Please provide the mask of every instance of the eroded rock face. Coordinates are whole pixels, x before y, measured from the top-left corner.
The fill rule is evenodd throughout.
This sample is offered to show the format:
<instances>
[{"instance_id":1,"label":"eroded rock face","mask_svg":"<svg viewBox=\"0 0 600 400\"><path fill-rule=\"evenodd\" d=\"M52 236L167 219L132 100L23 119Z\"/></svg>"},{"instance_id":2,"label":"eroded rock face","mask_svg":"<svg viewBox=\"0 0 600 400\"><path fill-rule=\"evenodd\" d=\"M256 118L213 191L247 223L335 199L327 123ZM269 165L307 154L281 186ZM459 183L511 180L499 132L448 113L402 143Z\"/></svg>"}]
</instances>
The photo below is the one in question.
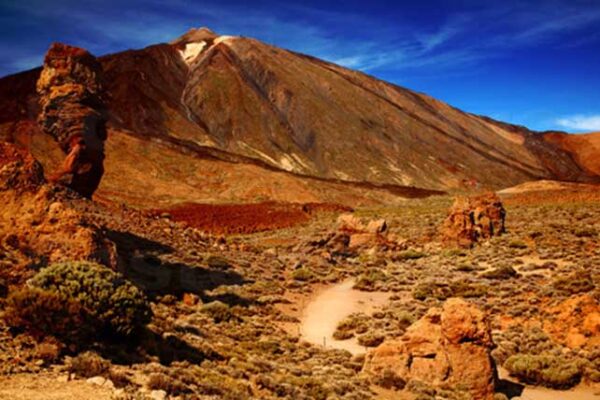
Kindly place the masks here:
<instances>
[{"instance_id":1,"label":"eroded rock face","mask_svg":"<svg viewBox=\"0 0 600 400\"><path fill-rule=\"evenodd\" d=\"M456 199L448 215L441 228L442 239L444 243L461 247L469 247L478 242L490 239L491 237L499 235L505 232L505 218L506 212L499 197L494 193L489 193L473 197L460 197Z\"/></svg>"},{"instance_id":2,"label":"eroded rock face","mask_svg":"<svg viewBox=\"0 0 600 400\"><path fill-rule=\"evenodd\" d=\"M44 131L54 137L67 156L61 169L51 180L59 181L86 197L90 198L98 186L103 175L104 145L106 138L106 129L107 113L105 105L105 87L103 83L102 68L96 58L84 49L54 42L47 52L42 72L37 83L37 91L40 97L41 112L39 122Z\"/></svg>"},{"instance_id":3,"label":"eroded rock face","mask_svg":"<svg viewBox=\"0 0 600 400\"><path fill-rule=\"evenodd\" d=\"M42 166L26 151L6 142L0 142L0 192L11 189L17 191L25 191L34 190L45 182Z\"/></svg>"},{"instance_id":4,"label":"eroded rock face","mask_svg":"<svg viewBox=\"0 0 600 400\"><path fill-rule=\"evenodd\" d=\"M595 298L587 294L573 296L559 304L544 310L547 316L543 323L544 330L556 341L565 345L570 348L586 348L591 349L600 347L600 304Z\"/></svg>"},{"instance_id":5,"label":"eroded rock face","mask_svg":"<svg viewBox=\"0 0 600 400\"><path fill-rule=\"evenodd\" d=\"M104 237L100 228L89 222L81 212L73 204L83 201L57 186L49 184L44 180L42 167L31 155L11 144L0 142L0 220L0 253L9 254L14 261L11 265L0 264L0 278L11 284L20 284L36 271L30 268L57 261L76 260L86 260L99 262L112 267L116 267L116 246Z\"/></svg>"},{"instance_id":6,"label":"eroded rock face","mask_svg":"<svg viewBox=\"0 0 600 400\"><path fill-rule=\"evenodd\" d=\"M372 377L374 382L381 382L387 380L408 382L412 380L420 381L435 386L455 387L460 385L466 389L474 399L493 399L496 374L495 365L490 354L493 344L489 325L483 312L461 299L454 298L447 301L442 308L433 308L421 319L409 327L405 334L399 339L386 341L368 354L363 371Z\"/></svg>"}]
</instances>

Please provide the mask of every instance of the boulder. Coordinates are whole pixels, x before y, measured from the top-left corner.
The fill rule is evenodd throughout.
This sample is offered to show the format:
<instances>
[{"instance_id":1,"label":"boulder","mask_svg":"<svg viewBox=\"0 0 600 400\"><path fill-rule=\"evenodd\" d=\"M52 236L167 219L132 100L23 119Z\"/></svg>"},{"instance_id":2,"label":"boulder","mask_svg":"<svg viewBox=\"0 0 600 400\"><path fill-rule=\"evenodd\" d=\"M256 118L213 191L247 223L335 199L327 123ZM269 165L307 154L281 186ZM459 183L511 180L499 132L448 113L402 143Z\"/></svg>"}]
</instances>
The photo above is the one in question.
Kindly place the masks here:
<instances>
[{"instance_id":1,"label":"boulder","mask_svg":"<svg viewBox=\"0 0 600 400\"><path fill-rule=\"evenodd\" d=\"M30 154L8 143L0 143L0 220L0 250L10 252L21 264L9 270L0 269L0 278L6 279L10 285L23 282L33 271L27 266L34 266L38 263L73 260L86 260L99 262L111 267L116 267L116 249L114 244L105 238L100 228L89 221L83 213L76 207L76 203L85 201L71 192L48 183L44 180L42 167Z\"/></svg>"},{"instance_id":2,"label":"boulder","mask_svg":"<svg viewBox=\"0 0 600 400\"><path fill-rule=\"evenodd\" d=\"M107 115L105 103L105 88L101 64L89 52L80 48L54 42L47 52L37 86L41 111L38 121L43 130L58 142L66 157L60 171L53 175L51 180L61 182L86 197L90 198L98 186L104 171L103 165Z\"/></svg>"},{"instance_id":3,"label":"boulder","mask_svg":"<svg viewBox=\"0 0 600 400\"><path fill-rule=\"evenodd\" d=\"M475 243L490 239L491 237L499 235L505 232L505 218L506 212L499 197L494 192L472 197L460 197L456 199L449 213L440 230L443 242L448 245L463 247L470 247Z\"/></svg>"},{"instance_id":4,"label":"boulder","mask_svg":"<svg viewBox=\"0 0 600 400\"><path fill-rule=\"evenodd\" d=\"M375 383L384 381L393 375L396 381L421 381L436 387L462 387L469 391L474 399L493 399L496 375L496 368L490 353L494 346L488 322L483 312L474 306L461 299L453 298L446 301L442 308L431 308L426 315L409 327L404 335L398 339L388 340L367 354L363 370Z\"/></svg>"},{"instance_id":5,"label":"boulder","mask_svg":"<svg viewBox=\"0 0 600 400\"><path fill-rule=\"evenodd\" d=\"M544 311L543 328L555 341L573 349L578 348L583 348L587 349L600 348L600 304L596 299L588 294L580 294L582 295L573 296L554 306L546 307Z\"/></svg>"}]
</instances>

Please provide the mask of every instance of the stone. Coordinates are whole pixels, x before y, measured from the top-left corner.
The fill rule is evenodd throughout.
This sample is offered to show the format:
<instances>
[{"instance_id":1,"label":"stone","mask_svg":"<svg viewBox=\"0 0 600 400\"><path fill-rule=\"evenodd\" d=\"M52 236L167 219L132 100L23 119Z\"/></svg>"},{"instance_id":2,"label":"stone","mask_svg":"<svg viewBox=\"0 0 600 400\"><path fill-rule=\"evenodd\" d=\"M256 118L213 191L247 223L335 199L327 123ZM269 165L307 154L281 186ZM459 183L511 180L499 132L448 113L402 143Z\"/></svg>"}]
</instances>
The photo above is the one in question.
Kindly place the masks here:
<instances>
[{"instance_id":1,"label":"stone","mask_svg":"<svg viewBox=\"0 0 600 400\"><path fill-rule=\"evenodd\" d=\"M167 393L163 390L151 390L149 394L149 398L153 400L166 400L167 398Z\"/></svg>"},{"instance_id":2,"label":"stone","mask_svg":"<svg viewBox=\"0 0 600 400\"><path fill-rule=\"evenodd\" d=\"M95 385L111 389L114 389L114 385L112 381L111 380L101 376L97 376L86 379L88 380L85 381L89 384Z\"/></svg>"},{"instance_id":3,"label":"stone","mask_svg":"<svg viewBox=\"0 0 600 400\"><path fill-rule=\"evenodd\" d=\"M437 387L451 387L460 385L468 390L474 399L493 400L496 375L496 368L490 353L494 346L488 321L484 313L474 306L461 299L452 298L446 301L442 308L432 308L419 320L409 327L403 336L397 339L387 340L367 354L363 370L375 383L384 381L386 376L394 376L404 382L421 381Z\"/></svg>"},{"instance_id":4,"label":"stone","mask_svg":"<svg viewBox=\"0 0 600 400\"><path fill-rule=\"evenodd\" d=\"M364 231L365 227L361 220L357 217L352 214L346 213L347 214L342 214L338 217L337 222L339 231L344 231L357 232Z\"/></svg>"},{"instance_id":5,"label":"stone","mask_svg":"<svg viewBox=\"0 0 600 400\"><path fill-rule=\"evenodd\" d=\"M85 197L90 198L98 186L104 172L104 142L106 138L106 124L108 117L105 101L105 87L102 68L97 59L84 49L59 43L53 43L46 54L42 71L36 85L41 109L38 121L43 130L56 140L66 156L61 168L49 180L62 183Z\"/></svg>"},{"instance_id":6,"label":"stone","mask_svg":"<svg viewBox=\"0 0 600 400\"><path fill-rule=\"evenodd\" d=\"M387 221L384 219L376 219L378 220L373 220L369 221L367 225L365 230L370 233L377 234L381 234L387 231L388 226L387 225Z\"/></svg>"},{"instance_id":7,"label":"stone","mask_svg":"<svg viewBox=\"0 0 600 400\"><path fill-rule=\"evenodd\" d=\"M483 242L490 239L491 237L500 235L505 232L505 220L506 212L499 197L494 193L487 193L482 195L471 197L458 197L451 208L448 216L445 220L440 229L443 242L447 245L462 247L471 247L476 243Z\"/></svg>"}]
</instances>

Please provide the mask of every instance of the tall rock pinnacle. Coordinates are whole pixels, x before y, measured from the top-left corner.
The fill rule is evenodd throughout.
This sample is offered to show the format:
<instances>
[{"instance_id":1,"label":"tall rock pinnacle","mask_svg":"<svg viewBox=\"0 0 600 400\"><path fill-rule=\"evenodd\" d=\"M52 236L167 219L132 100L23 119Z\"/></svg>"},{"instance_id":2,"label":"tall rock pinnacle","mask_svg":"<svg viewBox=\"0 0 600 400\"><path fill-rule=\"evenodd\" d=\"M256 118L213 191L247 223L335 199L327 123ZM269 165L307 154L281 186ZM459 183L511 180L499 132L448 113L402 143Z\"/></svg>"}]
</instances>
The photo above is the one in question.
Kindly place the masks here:
<instances>
[{"instance_id":1,"label":"tall rock pinnacle","mask_svg":"<svg viewBox=\"0 0 600 400\"><path fill-rule=\"evenodd\" d=\"M52 44L45 57L43 69L37 84L37 91L40 97L41 113L38 121L45 132L54 137L66 155L61 169L51 180L59 181L84 196L90 198L99 185L104 171L103 165L107 115L105 103L105 89L102 68L96 58L84 49L58 43Z\"/></svg>"}]
</instances>

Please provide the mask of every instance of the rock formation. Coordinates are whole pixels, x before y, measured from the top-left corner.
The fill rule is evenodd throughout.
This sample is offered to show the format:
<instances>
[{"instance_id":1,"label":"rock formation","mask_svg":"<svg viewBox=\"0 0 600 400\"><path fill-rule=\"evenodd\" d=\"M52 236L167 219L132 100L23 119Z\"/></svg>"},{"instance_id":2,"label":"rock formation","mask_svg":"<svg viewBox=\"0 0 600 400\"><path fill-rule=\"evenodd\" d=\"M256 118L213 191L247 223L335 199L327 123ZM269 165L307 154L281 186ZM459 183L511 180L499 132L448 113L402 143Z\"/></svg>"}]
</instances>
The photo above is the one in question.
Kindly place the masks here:
<instances>
[{"instance_id":1,"label":"rock formation","mask_svg":"<svg viewBox=\"0 0 600 400\"><path fill-rule=\"evenodd\" d=\"M39 122L45 132L54 137L67 156L60 171L53 176L51 180L59 181L86 197L90 198L98 186L104 171L103 164L107 114L105 104L105 87L102 76L102 67L93 55L83 49L54 42L47 52L41 74L37 83L37 90L42 111L39 117Z\"/></svg>"},{"instance_id":2,"label":"rock formation","mask_svg":"<svg viewBox=\"0 0 600 400\"><path fill-rule=\"evenodd\" d=\"M0 255L10 254L14 261L10 268L0 268L0 279L12 284L21 283L35 272L35 267L43 266L47 262L74 260L87 260L100 262L109 266L116 267L116 252L115 245L104 237L100 229L86 219L84 214L76 208L76 203L82 201L59 187L46 183L41 165L27 152L9 143L0 143L0 220Z\"/></svg>"},{"instance_id":3,"label":"rock formation","mask_svg":"<svg viewBox=\"0 0 600 400\"><path fill-rule=\"evenodd\" d=\"M494 193L487 193L482 195L471 197L460 197L456 199L448 215L441 228L442 240L447 244L462 247L469 247L478 242L489 239L494 236L504 233L505 229L505 218L506 212L499 197Z\"/></svg>"},{"instance_id":4,"label":"rock formation","mask_svg":"<svg viewBox=\"0 0 600 400\"><path fill-rule=\"evenodd\" d=\"M408 382L412 380L424 382L435 387L463 387L471 394L472 398L482 400L493 399L496 374L495 365L490 355L493 344L489 325L482 311L461 299L454 298L446 301L442 308L431 308L424 317L409 327L404 335L399 339L386 341L368 354L363 371L372 377L374 382Z\"/></svg>"}]
</instances>

